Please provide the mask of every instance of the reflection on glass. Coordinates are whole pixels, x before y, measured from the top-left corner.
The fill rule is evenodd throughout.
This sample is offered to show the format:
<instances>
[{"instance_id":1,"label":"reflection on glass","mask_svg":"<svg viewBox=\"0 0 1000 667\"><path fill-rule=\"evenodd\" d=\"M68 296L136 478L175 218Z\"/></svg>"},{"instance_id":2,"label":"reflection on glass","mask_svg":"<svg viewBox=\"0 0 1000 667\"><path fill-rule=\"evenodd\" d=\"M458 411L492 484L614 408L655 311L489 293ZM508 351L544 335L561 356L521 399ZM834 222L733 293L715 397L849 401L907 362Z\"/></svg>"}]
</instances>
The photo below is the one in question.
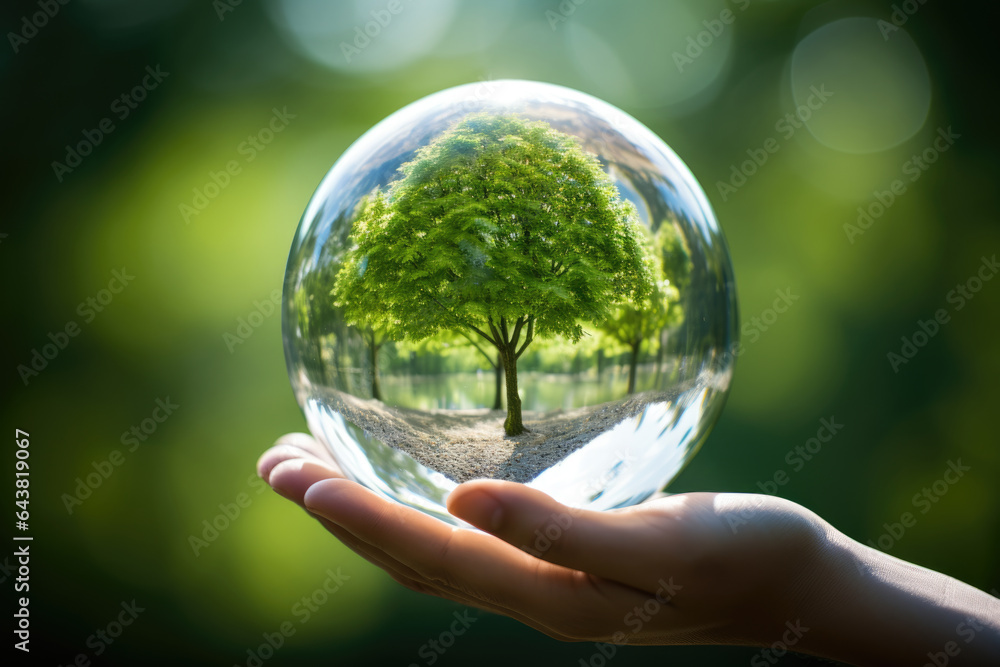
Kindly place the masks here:
<instances>
[{"instance_id":1,"label":"reflection on glass","mask_svg":"<svg viewBox=\"0 0 1000 667\"><path fill-rule=\"evenodd\" d=\"M348 475L380 493L449 521L443 500L456 483L481 477L525 482L575 506L603 509L640 502L667 484L693 455L717 417L729 387L737 325L733 277L726 245L701 189L682 162L657 136L623 112L583 93L542 83L501 81L448 89L406 107L367 132L337 161L310 201L294 239L286 274L283 311L284 345L292 384L314 434L328 446Z\"/></svg>"}]
</instances>

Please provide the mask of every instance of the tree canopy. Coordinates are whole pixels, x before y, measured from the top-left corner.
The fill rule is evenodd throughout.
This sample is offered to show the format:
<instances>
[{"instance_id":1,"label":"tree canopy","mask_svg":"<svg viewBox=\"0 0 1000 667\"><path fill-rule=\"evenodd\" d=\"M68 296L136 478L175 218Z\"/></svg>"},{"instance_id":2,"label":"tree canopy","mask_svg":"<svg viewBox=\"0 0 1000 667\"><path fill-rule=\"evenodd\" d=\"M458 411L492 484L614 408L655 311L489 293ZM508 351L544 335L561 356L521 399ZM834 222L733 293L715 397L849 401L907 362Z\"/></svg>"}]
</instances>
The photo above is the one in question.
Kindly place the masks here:
<instances>
[{"instance_id":1,"label":"tree canopy","mask_svg":"<svg viewBox=\"0 0 1000 667\"><path fill-rule=\"evenodd\" d=\"M602 322L621 301L642 301L655 287L634 205L622 198L596 158L583 150L576 139L544 123L510 115L473 114L465 118L418 151L400 170L402 177L371 196L352 227L352 246L337 276L333 296L348 322L377 327L391 338L418 340L448 329L472 333L498 349L507 380L508 415L504 427L510 436L523 431L516 380L516 361L536 336L562 335L577 342L583 334L582 322Z\"/></svg>"}]
</instances>

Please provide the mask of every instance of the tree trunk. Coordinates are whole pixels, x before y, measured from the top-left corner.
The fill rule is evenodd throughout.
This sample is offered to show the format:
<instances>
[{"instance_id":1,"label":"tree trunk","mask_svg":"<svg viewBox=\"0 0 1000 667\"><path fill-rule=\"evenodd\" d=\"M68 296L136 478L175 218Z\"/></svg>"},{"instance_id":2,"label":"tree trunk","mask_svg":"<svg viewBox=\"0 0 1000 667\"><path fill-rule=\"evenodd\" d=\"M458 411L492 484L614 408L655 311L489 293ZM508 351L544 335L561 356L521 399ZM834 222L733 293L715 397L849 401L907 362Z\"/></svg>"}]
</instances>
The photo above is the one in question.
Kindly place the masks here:
<instances>
[{"instance_id":1,"label":"tree trunk","mask_svg":"<svg viewBox=\"0 0 1000 667\"><path fill-rule=\"evenodd\" d=\"M641 345L641 340L632 343L631 348L631 353L628 384L627 392L629 395L633 394L635 389L637 366L639 350Z\"/></svg>"},{"instance_id":2,"label":"tree trunk","mask_svg":"<svg viewBox=\"0 0 1000 667\"><path fill-rule=\"evenodd\" d=\"M312 336L314 343L314 352L318 360L319 382L325 385L327 381L327 367L323 353L323 337L318 335ZM334 371L339 378L340 371L336 354L334 353L333 357Z\"/></svg>"},{"instance_id":3,"label":"tree trunk","mask_svg":"<svg viewBox=\"0 0 1000 667\"><path fill-rule=\"evenodd\" d=\"M665 355L665 346L667 334L665 329L660 332L659 341L656 358L656 366L654 384L659 387L662 374L662 368Z\"/></svg>"},{"instance_id":4,"label":"tree trunk","mask_svg":"<svg viewBox=\"0 0 1000 667\"><path fill-rule=\"evenodd\" d=\"M605 354L603 348L598 348L596 358L597 376L600 380L604 369L605 363Z\"/></svg>"},{"instance_id":5,"label":"tree trunk","mask_svg":"<svg viewBox=\"0 0 1000 667\"><path fill-rule=\"evenodd\" d=\"M507 403L507 416L504 423L505 434L510 436L519 435L524 432L521 408L521 401L518 394L517 383L517 374L515 352L512 345L510 350L501 351L501 359L503 363L506 383Z\"/></svg>"},{"instance_id":6,"label":"tree trunk","mask_svg":"<svg viewBox=\"0 0 1000 667\"><path fill-rule=\"evenodd\" d=\"M353 392L352 385L353 381L350 369L344 369L344 361L347 356L346 347L346 341L348 333L346 328L337 332L334 347L337 363L337 377L342 380L343 384L337 387L348 393Z\"/></svg>"},{"instance_id":7,"label":"tree trunk","mask_svg":"<svg viewBox=\"0 0 1000 667\"><path fill-rule=\"evenodd\" d=\"M375 344L373 335L370 347L370 359L372 378L372 395L373 399L381 401L382 399L378 368L378 353L380 345Z\"/></svg>"},{"instance_id":8,"label":"tree trunk","mask_svg":"<svg viewBox=\"0 0 1000 667\"><path fill-rule=\"evenodd\" d=\"M495 396L492 410L503 410L502 395L504 372L504 366L500 355L498 352L494 368L495 376Z\"/></svg>"}]
</instances>

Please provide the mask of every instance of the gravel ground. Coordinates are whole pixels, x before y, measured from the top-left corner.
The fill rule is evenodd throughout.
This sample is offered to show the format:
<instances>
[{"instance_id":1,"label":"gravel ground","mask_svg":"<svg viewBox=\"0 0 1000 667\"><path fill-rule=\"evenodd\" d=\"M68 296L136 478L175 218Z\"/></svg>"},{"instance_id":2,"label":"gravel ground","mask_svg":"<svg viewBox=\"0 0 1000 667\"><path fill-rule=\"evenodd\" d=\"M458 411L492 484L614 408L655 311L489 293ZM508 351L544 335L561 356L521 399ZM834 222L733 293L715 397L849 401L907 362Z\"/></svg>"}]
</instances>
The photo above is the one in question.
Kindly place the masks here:
<instances>
[{"instance_id":1,"label":"gravel ground","mask_svg":"<svg viewBox=\"0 0 1000 667\"><path fill-rule=\"evenodd\" d=\"M326 404L369 435L392 447L405 452L424 465L459 483L482 477L520 482L526 482L629 417L638 416L648 404L673 400L681 392L645 392L617 401L567 411L559 410L544 412L523 411L523 419L527 432L517 436L506 436L502 426L507 412L494 410L438 410L426 411L388 406L380 401L361 399L336 390L324 389L321 396Z\"/></svg>"}]
</instances>

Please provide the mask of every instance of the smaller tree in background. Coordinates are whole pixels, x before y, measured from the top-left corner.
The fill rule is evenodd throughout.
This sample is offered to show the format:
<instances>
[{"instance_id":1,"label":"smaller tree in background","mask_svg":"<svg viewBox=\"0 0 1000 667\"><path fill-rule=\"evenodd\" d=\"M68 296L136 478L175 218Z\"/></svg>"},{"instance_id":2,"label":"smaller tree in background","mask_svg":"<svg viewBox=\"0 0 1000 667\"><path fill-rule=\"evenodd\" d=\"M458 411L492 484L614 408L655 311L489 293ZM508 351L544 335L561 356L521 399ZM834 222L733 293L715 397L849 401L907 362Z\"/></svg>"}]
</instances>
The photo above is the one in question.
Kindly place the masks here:
<instances>
[{"instance_id":1,"label":"smaller tree in background","mask_svg":"<svg viewBox=\"0 0 1000 667\"><path fill-rule=\"evenodd\" d=\"M691 255L679 226L670 220L663 220L653 238L653 246L655 254L662 262L663 274L672 286L680 293L684 293L690 283L692 267ZM677 312L675 317L668 317L667 325L657 335L658 343L656 353L656 369L653 384L659 386L661 379L667 344L671 330L675 329L683 320L682 305L675 301Z\"/></svg>"},{"instance_id":2,"label":"smaller tree in background","mask_svg":"<svg viewBox=\"0 0 1000 667\"><path fill-rule=\"evenodd\" d=\"M648 339L658 337L665 328L675 326L683 320L683 310L679 303L680 297L678 289L664 275L660 260L647 250L645 260L651 274L659 278L652 283L652 290L640 299L624 302L615 307L609 316L598 327L601 332L629 349L629 371L627 393L632 395L635 390L638 361L643 343Z\"/></svg>"}]
</instances>

